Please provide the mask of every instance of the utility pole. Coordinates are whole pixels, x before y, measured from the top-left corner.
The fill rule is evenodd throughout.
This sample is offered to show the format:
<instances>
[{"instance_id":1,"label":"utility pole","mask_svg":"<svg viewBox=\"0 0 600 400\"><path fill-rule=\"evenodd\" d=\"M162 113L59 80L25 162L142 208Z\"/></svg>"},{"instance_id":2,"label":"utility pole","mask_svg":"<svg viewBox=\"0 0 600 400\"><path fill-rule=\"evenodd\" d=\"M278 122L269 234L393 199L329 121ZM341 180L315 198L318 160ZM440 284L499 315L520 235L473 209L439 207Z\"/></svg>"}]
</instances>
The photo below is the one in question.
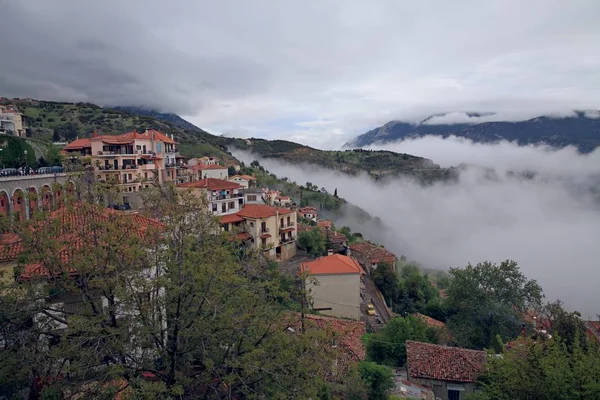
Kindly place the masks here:
<instances>
[{"instance_id":1,"label":"utility pole","mask_svg":"<svg viewBox=\"0 0 600 400\"><path fill-rule=\"evenodd\" d=\"M301 283L302 287L301 294L301 331L303 335L305 332L305 302L306 298L305 283L305 277L301 277L302 281Z\"/></svg>"}]
</instances>

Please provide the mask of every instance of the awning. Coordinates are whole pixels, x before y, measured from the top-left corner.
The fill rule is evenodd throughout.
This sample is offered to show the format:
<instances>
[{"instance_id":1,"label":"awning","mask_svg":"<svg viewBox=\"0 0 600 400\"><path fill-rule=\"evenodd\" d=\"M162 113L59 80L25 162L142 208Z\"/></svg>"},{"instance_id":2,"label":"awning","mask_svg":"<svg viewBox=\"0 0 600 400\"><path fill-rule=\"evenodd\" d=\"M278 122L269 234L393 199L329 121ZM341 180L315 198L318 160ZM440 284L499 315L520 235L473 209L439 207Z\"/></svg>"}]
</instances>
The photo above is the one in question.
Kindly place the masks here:
<instances>
[{"instance_id":1,"label":"awning","mask_svg":"<svg viewBox=\"0 0 600 400\"><path fill-rule=\"evenodd\" d=\"M293 227L287 227L285 228L280 228L280 232L288 232L293 231L296 229Z\"/></svg>"},{"instance_id":2,"label":"awning","mask_svg":"<svg viewBox=\"0 0 600 400\"><path fill-rule=\"evenodd\" d=\"M260 238L264 239L266 238L270 238L271 236L272 235L267 233L265 234L260 235Z\"/></svg>"},{"instance_id":3,"label":"awning","mask_svg":"<svg viewBox=\"0 0 600 400\"><path fill-rule=\"evenodd\" d=\"M237 238L241 240L248 240L252 238L252 236L248 233L247 232L237 233Z\"/></svg>"}]
</instances>

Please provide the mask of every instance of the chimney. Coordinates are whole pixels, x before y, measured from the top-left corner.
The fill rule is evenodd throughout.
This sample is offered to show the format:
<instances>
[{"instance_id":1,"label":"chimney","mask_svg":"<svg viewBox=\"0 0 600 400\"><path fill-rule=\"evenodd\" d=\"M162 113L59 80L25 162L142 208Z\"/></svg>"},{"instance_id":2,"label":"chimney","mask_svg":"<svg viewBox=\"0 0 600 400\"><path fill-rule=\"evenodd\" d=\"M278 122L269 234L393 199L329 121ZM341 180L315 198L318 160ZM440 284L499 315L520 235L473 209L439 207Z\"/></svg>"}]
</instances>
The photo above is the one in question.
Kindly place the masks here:
<instances>
[{"instance_id":1,"label":"chimney","mask_svg":"<svg viewBox=\"0 0 600 400\"><path fill-rule=\"evenodd\" d=\"M345 248L345 255L347 256L351 256L351 251L350 246L346 245Z\"/></svg>"},{"instance_id":2,"label":"chimney","mask_svg":"<svg viewBox=\"0 0 600 400\"><path fill-rule=\"evenodd\" d=\"M333 251L332 249L328 249L327 251L327 255L329 256L333 255Z\"/></svg>"}]
</instances>

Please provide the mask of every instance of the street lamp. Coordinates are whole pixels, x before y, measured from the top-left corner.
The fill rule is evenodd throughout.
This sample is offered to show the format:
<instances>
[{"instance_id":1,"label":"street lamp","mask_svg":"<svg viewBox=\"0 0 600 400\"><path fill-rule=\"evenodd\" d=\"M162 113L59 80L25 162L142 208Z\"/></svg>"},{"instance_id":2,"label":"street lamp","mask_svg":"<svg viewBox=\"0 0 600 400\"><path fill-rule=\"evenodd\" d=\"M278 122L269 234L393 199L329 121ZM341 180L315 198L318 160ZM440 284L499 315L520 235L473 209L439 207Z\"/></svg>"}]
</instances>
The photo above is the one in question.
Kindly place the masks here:
<instances>
[{"instance_id":1,"label":"street lamp","mask_svg":"<svg viewBox=\"0 0 600 400\"><path fill-rule=\"evenodd\" d=\"M27 174L27 155L28 151L26 150L24 150L24 155L23 170L24 174Z\"/></svg>"}]
</instances>

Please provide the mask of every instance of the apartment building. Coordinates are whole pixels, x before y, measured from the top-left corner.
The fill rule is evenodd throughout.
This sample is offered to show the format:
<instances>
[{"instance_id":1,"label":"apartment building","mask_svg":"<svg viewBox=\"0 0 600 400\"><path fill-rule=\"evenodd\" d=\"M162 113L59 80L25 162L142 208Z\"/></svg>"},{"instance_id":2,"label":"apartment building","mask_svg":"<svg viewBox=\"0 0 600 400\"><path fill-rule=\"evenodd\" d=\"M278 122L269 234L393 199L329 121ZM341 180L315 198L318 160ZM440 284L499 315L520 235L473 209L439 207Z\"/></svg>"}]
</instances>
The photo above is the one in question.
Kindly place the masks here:
<instances>
[{"instance_id":1,"label":"apartment building","mask_svg":"<svg viewBox=\"0 0 600 400\"><path fill-rule=\"evenodd\" d=\"M25 136L25 128L22 115L15 106L0 106L0 133L7 134L14 136L23 137Z\"/></svg>"},{"instance_id":2,"label":"apartment building","mask_svg":"<svg viewBox=\"0 0 600 400\"><path fill-rule=\"evenodd\" d=\"M89 156L95 169L97 181L116 182L124 192L136 192L145 187L162 184L169 181L176 181L181 169L182 158L177 151L175 139L155 130L148 130L143 133L131 132L116 136L94 134L92 138L78 139L70 143L63 149L66 156L76 158Z\"/></svg>"},{"instance_id":3,"label":"apartment building","mask_svg":"<svg viewBox=\"0 0 600 400\"><path fill-rule=\"evenodd\" d=\"M278 208L266 205L254 204L246 205L233 216L229 215L221 218L220 221L223 230L228 231L237 229L239 237L244 240L251 247L261 249L270 257L277 260L286 260L292 257L296 254L297 222L296 217L296 213L288 209Z\"/></svg>"},{"instance_id":4,"label":"apartment building","mask_svg":"<svg viewBox=\"0 0 600 400\"><path fill-rule=\"evenodd\" d=\"M241 210L244 204L244 197L241 191L242 186L234 182L219 179L209 178L205 178L197 181L188 182L177 185L177 188L181 190L190 190L195 195L200 198L206 197L208 204L208 209L215 215L221 216L223 215L234 214Z\"/></svg>"}]
</instances>

